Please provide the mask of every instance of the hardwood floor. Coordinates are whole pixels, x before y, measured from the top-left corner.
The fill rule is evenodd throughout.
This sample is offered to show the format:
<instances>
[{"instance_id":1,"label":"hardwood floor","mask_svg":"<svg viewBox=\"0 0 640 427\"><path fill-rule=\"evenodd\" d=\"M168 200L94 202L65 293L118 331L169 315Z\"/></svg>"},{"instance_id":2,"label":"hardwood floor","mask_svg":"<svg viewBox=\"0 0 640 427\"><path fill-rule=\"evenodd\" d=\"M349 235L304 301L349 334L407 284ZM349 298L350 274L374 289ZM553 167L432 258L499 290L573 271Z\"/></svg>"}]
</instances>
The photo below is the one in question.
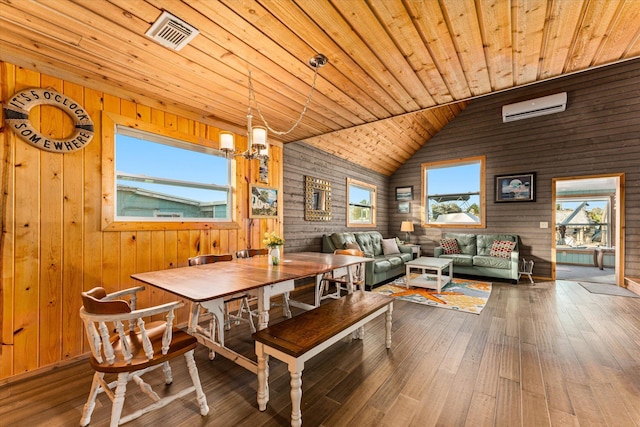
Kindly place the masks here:
<instances>
[{"instance_id":1,"label":"hardwood floor","mask_svg":"<svg viewBox=\"0 0 640 427\"><path fill-rule=\"evenodd\" d=\"M487 305L479 316L399 301L395 302L392 350L386 351L384 343L384 322L382 317L370 323L364 341L342 340L307 363L303 375L303 422L305 426L571 426L640 426L640 299L591 294L575 282L559 281L543 283L514 285L495 283ZM288 426L290 412L288 371L282 362L272 360L270 366L270 401L266 412L258 411L256 401L257 380L253 374L221 357L209 362L205 348L198 348L196 359L210 408L209 416L201 417L191 395L127 424L131 426ZM83 404L88 396L92 373L87 361L0 388L0 426L78 426ZM108 425L110 401L102 394L92 419L92 426ZM252 343L244 324L234 329L233 347L252 353ZM174 365L174 387L182 387L187 381L185 365L181 362ZM131 385L125 410L135 406L143 396Z\"/></svg>"}]
</instances>

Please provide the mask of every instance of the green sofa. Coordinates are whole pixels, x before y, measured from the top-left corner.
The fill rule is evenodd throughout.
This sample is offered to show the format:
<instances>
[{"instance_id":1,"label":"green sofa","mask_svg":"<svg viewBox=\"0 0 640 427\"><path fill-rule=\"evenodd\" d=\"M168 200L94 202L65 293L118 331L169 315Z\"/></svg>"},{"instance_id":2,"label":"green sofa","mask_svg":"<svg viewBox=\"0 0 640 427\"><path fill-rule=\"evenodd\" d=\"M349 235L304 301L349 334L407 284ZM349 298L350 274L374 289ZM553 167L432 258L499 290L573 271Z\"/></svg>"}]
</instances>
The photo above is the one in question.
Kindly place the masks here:
<instances>
[{"instance_id":1,"label":"green sofa","mask_svg":"<svg viewBox=\"0 0 640 427\"><path fill-rule=\"evenodd\" d=\"M434 247L434 256L437 257L453 259L453 270L454 274L465 274L479 276L492 277L511 280L517 283L518 277L518 264L519 258L518 235L502 234L481 234L459 233L444 233L442 239L455 239L458 243L460 254L445 254L444 249L440 246ZM510 241L515 242L515 247L511 252L509 258L490 256L490 252L494 241Z\"/></svg>"},{"instance_id":2,"label":"green sofa","mask_svg":"<svg viewBox=\"0 0 640 427\"><path fill-rule=\"evenodd\" d=\"M374 258L374 262L367 262L365 270L365 286L372 287L377 284L391 278L401 275L405 273L405 263L413 259L413 254L410 246L398 245L400 253L384 255L382 247L382 234L376 231L367 231L365 232L348 232L334 233L330 235L323 235L322 242L322 251L325 253L332 253L337 249L345 249L347 244L356 242L367 257Z\"/></svg>"}]
</instances>

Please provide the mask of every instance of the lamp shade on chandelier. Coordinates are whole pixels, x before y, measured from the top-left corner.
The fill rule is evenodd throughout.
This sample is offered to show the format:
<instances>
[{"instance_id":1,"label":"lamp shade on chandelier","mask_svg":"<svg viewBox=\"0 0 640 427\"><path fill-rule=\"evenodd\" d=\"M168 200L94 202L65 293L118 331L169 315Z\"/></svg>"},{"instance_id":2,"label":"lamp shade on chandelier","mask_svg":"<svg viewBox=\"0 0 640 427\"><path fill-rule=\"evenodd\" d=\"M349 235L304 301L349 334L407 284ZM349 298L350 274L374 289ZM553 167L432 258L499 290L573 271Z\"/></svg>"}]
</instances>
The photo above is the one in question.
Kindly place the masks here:
<instances>
[{"instance_id":1,"label":"lamp shade on chandelier","mask_svg":"<svg viewBox=\"0 0 640 427\"><path fill-rule=\"evenodd\" d=\"M315 70L311 90L304 107L298 119L288 131L278 131L270 128L261 111L256 100L251 77L251 72L248 73L249 87L248 112L247 115L247 150L243 152L235 152L235 138L233 133L225 131L221 131L219 135L219 145L220 149L225 155L242 156L249 160L258 159L268 159L268 130L278 135L285 135L293 131L301 121L310 103L315 87L319 68L325 65L328 60L323 54L318 54L309 60L309 65ZM256 108L265 126L253 126L252 121L253 117L252 110L252 103L256 103Z\"/></svg>"}]
</instances>

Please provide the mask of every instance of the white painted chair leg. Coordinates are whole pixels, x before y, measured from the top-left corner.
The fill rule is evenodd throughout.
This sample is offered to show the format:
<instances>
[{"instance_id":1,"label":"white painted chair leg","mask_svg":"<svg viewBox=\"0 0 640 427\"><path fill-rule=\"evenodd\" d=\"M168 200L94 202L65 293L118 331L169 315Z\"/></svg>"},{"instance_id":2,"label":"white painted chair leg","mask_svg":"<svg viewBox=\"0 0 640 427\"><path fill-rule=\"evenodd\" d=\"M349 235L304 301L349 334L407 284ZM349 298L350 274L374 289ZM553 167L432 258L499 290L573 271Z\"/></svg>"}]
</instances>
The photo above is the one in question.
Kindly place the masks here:
<instances>
[{"instance_id":1,"label":"white painted chair leg","mask_svg":"<svg viewBox=\"0 0 640 427\"><path fill-rule=\"evenodd\" d=\"M162 369L165 376L165 384L170 385L168 384L172 384L173 380L172 375L172 370L170 365L168 361L162 364Z\"/></svg>"},{"instance_id":2,"label":"white painted chair leg","mask_svg":"<svg viewBox=\"0 0 640 427\"><path fill-rule=\"evenodd\" d=\"M104 373L96 372L95 371L92 384L88 399L84 406L82 415L80 423L80 426L85 427L90 423L91 416L93 411L95 407L95 401L100 390L101 381L104 377Z\"/></svg>"},{"instance_id":3,"label":"white painted chair leg","mask_svg":"<svg viewBox=\"0 0 640 427\"><path fill-rule=\"evenodd\" d=\"M291 318L292 316L290 308L289 300L290 300L290 292L286 292L282 294L283 300L283 313L285 318Z\"/></svg>"},{"instance_id":4,"label":"white painted chair leg","mask_svg":"<svg viewBox=\"0 0 640 427\"><path fill-rule=\"evenodd\" d=\"M128 378L129 373L119 373L117 380L117 384L113 401L112 406L111 416L110 427L118 427L124 404L126 389Z\"/></svg>"},{"instance_id":5,"label":"white painted chair leg","mask_svg":"<svg viewBox=\"0 0 640 427\"><path fill-rule=\"evenodd\" d=\"M197 399L200 408L200 412L202 416L208 415L209 409L206 399L206 396L203 391L199 377L197 368L196 363L194 357L194 349L185 353L184 355L187 365L189 374L194 385Z\"/></svg>"},{"instance_id":6,"label":"white painted chair leg","mask_svg":"<svg viewBox=\"0 0 640 427\"><path fill-rule=\"evenodd\" d=\"M228 304L225 303L224 306L224 328L225 330L229 330L231 329L231 325L229 311Z\"/></svg>"},{"instance_id":7,"label":"white painted chair leg","mask_svg":"<svg viewBox=\"0 0 640 427\"><path fill-rule=\"evenodd\" d=\"M217 324L215 315L214 317L213 315L209 323L209 338L213 341L215 342L215 333ZM209 360L214 360L215 356L215 351L214 353L213 349L209 349L208 356Z\"/></svg>"},{"instance_id":8,"label":"white painted chair leg","mask_svg":"<svg viewBox=\"0 0 640 427\"><path fill-rule=\"evenodd\" d=\"M255 325L253 321L253 314L250 306L249 299L246 297L241 300L241 306L239 315L241 318L243 313L246 313L251 333L255 333L256 331Z\"/></svg>"}]
</instances>

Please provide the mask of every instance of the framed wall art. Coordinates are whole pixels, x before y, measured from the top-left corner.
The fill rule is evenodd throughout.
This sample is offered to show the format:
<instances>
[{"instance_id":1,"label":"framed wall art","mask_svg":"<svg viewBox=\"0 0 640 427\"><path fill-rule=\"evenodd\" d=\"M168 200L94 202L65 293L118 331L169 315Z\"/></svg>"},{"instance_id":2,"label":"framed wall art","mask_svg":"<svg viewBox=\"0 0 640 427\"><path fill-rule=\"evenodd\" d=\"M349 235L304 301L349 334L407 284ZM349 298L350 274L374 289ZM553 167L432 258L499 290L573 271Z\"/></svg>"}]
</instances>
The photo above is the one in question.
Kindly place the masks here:
<instances>
[{"instance_id":1,"label":"framed wall art","mask_svg":"<svg viewBox=\"0 0 640 427\"><path fill-rule=\"evenodd\" d=\"M269 159L261 158L259 160L259 179L260 183L268 184L269 177L269 173L268 160Z\"/></svg>"},{"instance_id":2,"label":"framed wall art","mask_svg":"<svg viewBox=\"0 0 640 427\"><path fill-rule=\"evenodd\" d=\"M411 203L410 202L406 202L402 201L404 202L399 202L397 211L399 212L397 213L410 213L411 205Z\"/></svg>"},{"instance_id":3,"label":"framed wall art","mask_svg":"<svg viewBox=\"0 0 640 427\"><path fill-rule=\"evenodd\" d=\"M323 179L316 178L309 176L305 176L305 221L331 221L331 182Z\"/></svg>"},{"instance_id":4,"label":"framed wall art","mask_svg":"<svg viewBox=\"0 0 640 427\"><path fill-rule=\"evenodd\" d=\"M405 186L403 187L396 187L395 189L396 201L409 201L413 200L413 186Z\"/></svg>"},{"instance_id":5,"label":"framed wall art","mask_svg":"<svg viewBox=\"0 0 640 427\"><path fill-rule=\"evenodd\" d=\"M249 204L250 210L249 214L250 218L276 218L278 215L278 190L279 189L255 185L250 185L250 197Z\"/></svg>"},{"instance_id":6,"label":"framed wall art","mask_svg":"<svg viewBox=\"0 0 640 427\"><path fill-rule=\"evenodd\" d=\"M496 175L495 178L496 185L495 202L530 202L535 201L535 172L530 172L528 173L524 173L509 175Z\"/></svg>"}]
</instances>

